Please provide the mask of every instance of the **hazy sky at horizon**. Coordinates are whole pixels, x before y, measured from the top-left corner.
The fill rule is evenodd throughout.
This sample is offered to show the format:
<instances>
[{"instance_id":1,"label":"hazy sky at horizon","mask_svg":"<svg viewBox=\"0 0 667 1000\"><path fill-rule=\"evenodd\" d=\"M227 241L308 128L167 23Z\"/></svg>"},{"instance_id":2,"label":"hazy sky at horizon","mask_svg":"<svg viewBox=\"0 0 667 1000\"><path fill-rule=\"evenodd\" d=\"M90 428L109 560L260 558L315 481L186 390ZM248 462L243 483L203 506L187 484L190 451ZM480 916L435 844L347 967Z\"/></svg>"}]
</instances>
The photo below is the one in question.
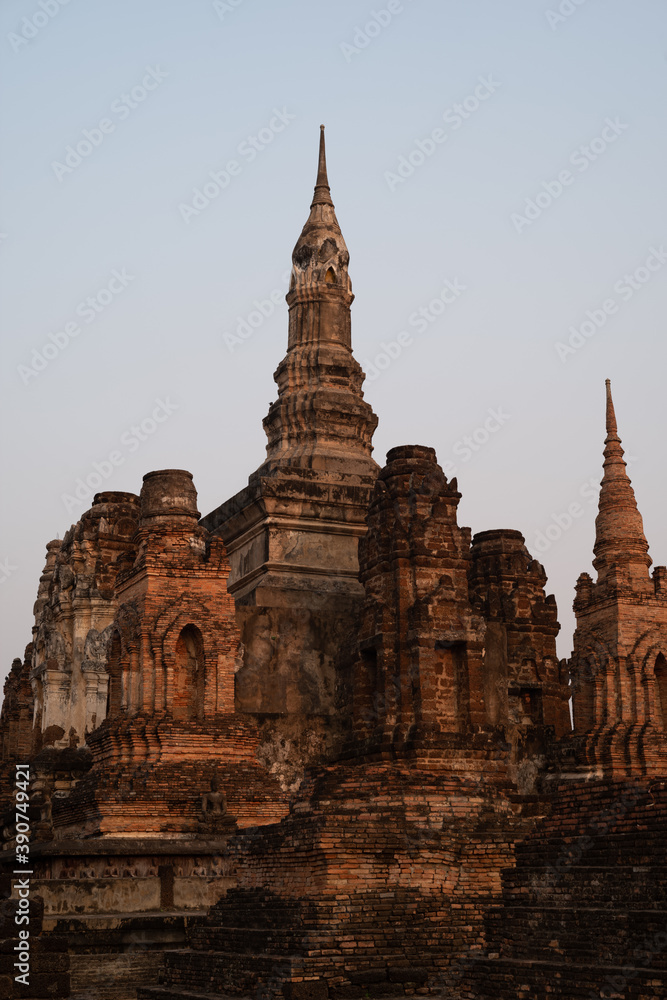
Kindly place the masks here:
<instances>
[{"instance_id":1,"label":"hazy sky at horizon","mask_svg":"<svg viewBox=\"0 0 667 1000\"><path fill-rule=\"evenodd\" d=\"M369 375L363 390L380 419L374 454L381 465L389 447L409 443L432 445L463 493L458 520L476 531L504 526L521 530L532 553L544 564L559 605L561 657L571 651L573 587L580 572L590 571L604 432L604 379L612 378L619 426L654 562L667 563L665 495L667 221L666 204L667 9L661 0L535 0L511 3L417 0L268 3L264 0L68 0L5 0L0 11L1 78L5 96L1 231L3 318L3 532L1 546L3 676L31 638L32 611L48 539L61 536L90 503L72 501L77 485L119 451L121 460L99 488L139 492L143 473L164 467L192 470L203 515L240 490L265 455L262 419L277 391L271 376L286 349L285 273L313 193L319 122L327 123L329 182L351 258L354 353ZM169 415L141 440L132 429L150 418L161 400Z\"/></svg>"}]
</instances>

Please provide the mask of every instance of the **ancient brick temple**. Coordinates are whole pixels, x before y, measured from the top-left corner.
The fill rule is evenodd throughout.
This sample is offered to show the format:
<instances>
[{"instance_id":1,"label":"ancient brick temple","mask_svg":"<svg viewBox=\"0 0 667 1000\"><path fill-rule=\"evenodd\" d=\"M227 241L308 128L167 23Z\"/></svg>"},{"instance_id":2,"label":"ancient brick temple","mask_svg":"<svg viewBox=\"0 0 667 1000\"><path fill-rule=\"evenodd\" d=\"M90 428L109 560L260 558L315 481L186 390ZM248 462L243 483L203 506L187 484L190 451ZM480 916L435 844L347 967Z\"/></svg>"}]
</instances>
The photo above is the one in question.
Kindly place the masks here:
<instances>
[{"instance_id":1,"label":"ancient brick temple","mask_svg":"<svg viewBox=\"0 0 667 1000\"><path fill-rule=\"evenodd\" d=\"M447 480L431 447L394 447L381 470L371 456L377 418L361 393L364 376L351 349L349 256L330 197L322 133L316 186L309 217L293 252L287 354L274 373L279 393L264 421L268 454L243 490L201 519L191 474L176 469L147 473L139 494L102 492L61 541L50 541L38 592L32 641L8 675L0 722L2 863L0 996L84 1000L208 1000L232 996L311 1000L350 1000L428 995L459 1000L590 1000L664 1000L667 996L666 824L667 820L667 570L652 566L607 387L607 432L594 553L595 581L585 572L576 583L574 652L568 661L556 657L557 609L543 570L514 529L471 532L457 523L457 480ZM30 974L27 986L13 978L20 887L14 872L22 823L14 807L15 766L30 765Z\"/></svg>"}]
</instances>

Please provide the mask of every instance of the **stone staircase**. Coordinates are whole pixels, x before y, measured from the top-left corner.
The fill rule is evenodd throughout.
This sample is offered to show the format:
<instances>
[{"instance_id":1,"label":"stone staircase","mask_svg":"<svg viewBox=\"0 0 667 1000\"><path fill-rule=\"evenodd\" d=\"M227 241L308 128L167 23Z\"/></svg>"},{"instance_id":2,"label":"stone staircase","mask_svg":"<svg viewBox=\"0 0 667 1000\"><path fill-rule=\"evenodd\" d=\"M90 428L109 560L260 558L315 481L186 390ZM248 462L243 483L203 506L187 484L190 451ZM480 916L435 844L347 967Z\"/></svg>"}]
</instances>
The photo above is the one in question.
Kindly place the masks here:
<instances>
[{"instance_id":1,"label":"stone staircase","mask_svg":"<svg viewBox=\"0 0 667 1000\"><path fill-rule=\"evenodd\" d=\"M258 888L232 888L205 917L188 928L187 945L167 950L159 985L139 990L140 1000L214 1000L249 997L259 1000L381 1000L423 994L455 1000L667 1000L667 788L648 779L633 782L562 782L553 797L555 808L516 838L513 852L506 850L507 832L485 822L464 832L464 854L453 849L463 830L460 821L434 838L429 835L407 855L397 842L398 813L368 820L330 811L323 827L294 818L273 829L265 829L253 855L258 875L269 869L285 882L281 894ZM434 894L419 893L413 876L400 884L401 874L426 863L423 856L430 857L421 875L440 887ZM363 873L363 891L354 888L349 869ZM495 872L498 890L480 881ZM304 865L295 864L297 841ZM328 865L327 882L316 881ZM447 873L459 871L453 883Z\"/></svg>"},{"instance_id":2,"label":"stone staircase","mask_svg":"<svg viewBox=\"0 0 667 1000\"><path fill-rule=\"evenodd\" d=\"M137 990L137 1000L256 1000L253 994L244 994L202 993L165 986L156 987L142 987Z\"/></svg>"},{"instance_id":3,"label":"stone staircase","mask_svg":"<svg viewBox=\"0 0 667 1000\"><path fill-rule=\"evenodd\" d=\"M360 912L354 924L345 928L350 950L349 961L362 966L358 971L346 973L352 986L339 990L335 979L322 978L309 967L309 959L324 960L329 969L337 962L342 973L341 943L345 947L345 938L336 939L335 927L340 918L333 900L307 904L295 900L291 905L287 900L259 891L253 893L231 890L208 918L194 923L188 934L188 948L167 950L160 986L141 989L137 996L143 1000L182 999L199 996L214 998L233 996L285 996L295 1000L324 1000L328 997L363 996L367 993L375 998L405 998L405 986L414 990L423 987L429 973L420 964L421 955L418 947L405 948L402 931L397 927L393 933L385 927L384 944L394 957L376 953L374 941L369 937L365 956L360 964L355 942L370 934L378 918L378 900L368 898L368 914ZM416 905L387 892L384 919L390 925L393 906ZM401 957L411 951L410 958ZM224 912L224 924L219 922Z\"/></svg>"},{"instance_id":4,"label":"stone staircase","mask_svg":"<svg viewBox=\"0 0 667 1000\"><path fill-rule=\"evenodd\" d=\"M486 918L487 945L462 976L459 996L485 1000L598 1000L603 996L622 1000L665 1000L667 993L667 793L644 780L637 783L617 783L577 789L576 793L563 789L553 813L516 849L517 865L503 873L503 903L491 907Z\"/></svg>"}]
</instances>

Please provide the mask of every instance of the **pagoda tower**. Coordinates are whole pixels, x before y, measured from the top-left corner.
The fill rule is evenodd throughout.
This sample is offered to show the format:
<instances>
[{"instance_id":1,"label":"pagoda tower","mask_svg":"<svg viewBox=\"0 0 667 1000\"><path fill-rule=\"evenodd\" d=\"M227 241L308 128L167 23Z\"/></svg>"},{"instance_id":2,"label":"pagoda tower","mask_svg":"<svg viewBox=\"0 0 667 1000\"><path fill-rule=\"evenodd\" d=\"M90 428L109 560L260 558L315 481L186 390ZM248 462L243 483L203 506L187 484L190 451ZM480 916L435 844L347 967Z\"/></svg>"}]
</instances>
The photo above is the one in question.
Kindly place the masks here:
<instances>
[{"instance_id":1,"label":"pagoda tower","mask_svg":"<svg viewBox=\"0 0 667 1000\"><path fill-rule=\"evenodd\" d=\"M365 517L378 468L370 453L377 417L361 393L365 375L352 353L350 308L354 297L348 271L349 255L334 209L327 176L324 130L321 126L317 176L310 213L292 254L287 352L274 374L279 393L263 422L268 441L266 459L249 478L248 486L203 519L204 526L224 539L231 566L228 591L234 597L243 634L246 659L236 678L236 707L242 711L329 715L333 711L335 683L334 659L364 596L359 580L358 541L366 532Z\"/></svg>"},{"instance_id":2,"label":"pagoda tower","mask_svg":"<svg viewBox=\"0 0 667 1000\"><path fill-rule=\"evenodd\" d=\"M606 384L606 436L593 565L598 574L595 583L588 573L582 573L577 582L574 606L577 621L571 665L575 739L582 744L585 764L602 773L617 776L667 773L667 569L662 565L649 572L651 563L641 517L623 456L609 380Z\"/></svg>"}]
</instances>

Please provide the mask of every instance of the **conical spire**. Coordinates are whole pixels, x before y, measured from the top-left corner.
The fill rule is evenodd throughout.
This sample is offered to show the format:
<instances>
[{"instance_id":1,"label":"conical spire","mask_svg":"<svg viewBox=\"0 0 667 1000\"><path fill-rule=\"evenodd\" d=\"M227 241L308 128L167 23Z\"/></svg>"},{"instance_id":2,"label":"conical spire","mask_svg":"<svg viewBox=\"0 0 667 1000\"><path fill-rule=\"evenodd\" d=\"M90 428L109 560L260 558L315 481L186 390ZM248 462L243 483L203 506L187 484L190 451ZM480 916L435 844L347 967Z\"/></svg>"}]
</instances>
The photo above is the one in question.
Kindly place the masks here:
<instances>
[{"instance_id":1,"label":"conical spire","mask_svg":"<svg viewBox=\"0 0 667 1000\"><path fill-rule=\"evenodd\" d=\"M320 125L320 134L317 177L309 215L293 251L292 257L293 265L291 288L312 288L321 283L333 284L349 295L352 302L351 285L348 273L349 254L336 216L330 190L327 173L324 126Z\"/></svg>"},{"instance_id":2,"label":"conical spire","mask_svg":"<svg viewBox=\"0 0 667 1000\"><path fill-rule=\"evenodd\" d=\"M616 441L620 444L620 439L617 432L617 424L611 390L611 383L609 379L605 379L606 403L606 428L608 439L610 435L614 435ZM621 460L623 453L621 449Z\"/></svg>"},{"instance_id":3,"label":"conical spire","mask_svg":"<svg viewBox=\"0 0 667 1000\"><path fill-rule=\"evenodd\" d=\"M352 354L350 306L354 298L348 272L349 255L336 217L328 183L323 125L321 126L316 184L308 218L292 254L293 265L289 292L286 297L289 309L288 352L273 375L278 387L278 398L270 407L264 426L268 438L267 459L254 476L263 476L288 467L374 477L379 469L372 458L372 436L377 424L377 418L363 396L364 373Z\"/></svg>"},{"instance_id":4,"label":"conical spire","mask_svg":"<svg viewBox=\"0 0 667 1000\"><path fill-rule=\"evenodd\" d=\"M611 392L611 380L606 380L606 434L604 454L604 470L599 499L599 510L596 520L596 534L594 566L598 572L598 582L602 582L610 573L611 569L619 570L629 584L649 579L648 570L652 562L648 554L648 545L644 533L642 517L638 509L633 489L626 470Z\"/></svg>"},{"instance_id":5,"label":"conical spire","mask_svg":"<svg viewBox=\"0 0 667 1000\"><path fill-rule=\"evenodd\" d=\"M313 199L311 207L321 204L326 204L334 207L331 197L327 174L324 125L320 125L320 135L318 165L318 170Z\"/></svg>"}]
</instances>

